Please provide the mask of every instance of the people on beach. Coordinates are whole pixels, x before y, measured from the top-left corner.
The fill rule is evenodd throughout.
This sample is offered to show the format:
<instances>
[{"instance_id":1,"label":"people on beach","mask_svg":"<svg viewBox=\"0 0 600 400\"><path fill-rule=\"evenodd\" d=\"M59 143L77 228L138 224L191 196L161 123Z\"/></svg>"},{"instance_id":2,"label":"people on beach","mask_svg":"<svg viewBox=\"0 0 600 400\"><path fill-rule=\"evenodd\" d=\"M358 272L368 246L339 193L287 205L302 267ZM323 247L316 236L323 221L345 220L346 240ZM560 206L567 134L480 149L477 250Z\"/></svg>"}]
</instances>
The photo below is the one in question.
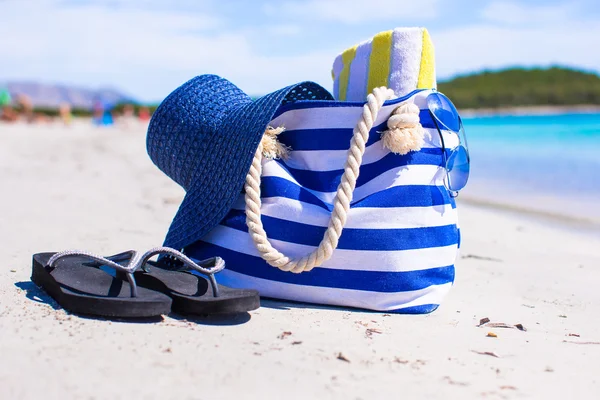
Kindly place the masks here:
<instances>
[{"instance_id":1,"label":"people on beach","mask_svg":"<svg viewBox=\"0 0 600 400\"><path fill-rule=\"evenodd\" d=\"M7 90L0 91L0 121L7 122L14 122L23 121L31 124L38 123L44 123L51 122L52 118L42 113L37 113L35 112L33 103L29 96L22 94L18 94L13 97Z\"/></svg>"},{"instance_id":2,"label":"people on beach","mask_svg":"<svg viewBox=\"0 0 600 400\"><path fill-rule=\"evenodd\" d=\"M99 126L109 126L113 125L114 121L113 114L112 115L113 110L113 106L110 104L99 100L94 103L93 112L93 116L92 121L94 125Z\"/></svg>"},{"instance_id":3,"label":"people on beach","mask_svg":"<svg viewBox=\"0 0 600 400\"><path fill-rule=\"evenodd\" d=\"M66 103L62 103L59 108L59 114L60 118L65 126L67 126L71 125L72 121L72 115L71 108L70 104Z\"/></svg>"},{"instance_id":4,"label":"people on beach","mask_svg":"<svg viewBox=\"0 0 600 400\"><path fill-rule=\"evenodd\" d=\"M11 105L12 101L10 94L7 89L2 89L0 92L0 121L9 122L13 122L18 119L18 115L12 107Z\"/></svg>"},{"instance_id":5,"label":"people on beach","mask_svg":"<svg viewBox=\"0 0 600 400\"><path fill-rule=\"evenodd\" d=\"M73 112L73 105L68 102L62 102L57 108L45 110L39 110L35 109L34 104L30 97L24 94L12 94L5 89L0 89L0 121L12 123L15 122L26 122L31 124L46 123L50 123L54 121L59 121L65 126L70 126L73 122L74 117ZM111 126L116 124L127 129L134 127L139 123L147 124L151 117L151 113L148 106L140 106L136 113L137 106L131 103L125 104L119 112L119 107L99 99L93 103L91 114L92 124L96 126Z\"/></svg>"},{"instance_id":6,"label":"people on beach","mask_svg":"<svg viewBox=\"0 0 600 400\"><path fill-rule=\"evenodd\" d=\"M141 106L138 113L138 117L141 122L146 123L150 120L151 115L148 107L144 106Z\"/></svg>"},{"instance_id":7,"label":"people on beach","mask_svg":"<svg viewBox=\"0 0 600 400\"><path fill-rule=\"evenodd\" d=\"M131 104L125 104L123 108L123 118L129 119L134 118L135 111L133 105Z\"/></svg>"},{"instance_id":8,"label":"people on beach","mask_svg":"<svg viewBox=\"0 0 600 400\"><path fill-rule=\"evenodd\" d=\"M129 129L134 126L136 122L135 117L135 110L133 104L125 104L122 109L121 115L117 117L118 124L127 129Z\"/></svg>"},{"instance_id":9,"label":"people on beach","mask_svg":"<svg viewBox=\"0 0 600 400\"><path fill-rule=\"evenodd\" d=\"M102 121L102 117L104 113L103 105L100 101L96 101L93 106L92 117L92 123L95 125L101 125Z\"/></svg>"},{"instance_id":10,"label":"people on beach","mask_svg":"<svg viewBox=\"0 0 600 400\"><path fill-rule=\"evenodd\" d=\"M16 122L18 119L18 114L10 105L6 105L4 106L3 106L0 112L0 121L7 122Z\"/></svg>"},{"instance_id":11,"label":"people on beach","mask_svg":"<svg viewBox=\"0 0 600 400\"><path fill-rule=\"evenodd\" d=\"M33 103L27 95L23 94L19 94L16 98L17 105L19 109L20 113L24 118L25 122L32 123L36 122L36 117L34 111Z\"/></svg>"},{"instance_id":12,"label":"people on beach","mask_svg":"<svg viewBox=\"0 0 600 400\"><path fill-rule=\"evenodd\" d=\"M3 107L11 104L12 100L10 94L7 89L1 88L0 89L0 107Z\"/></svg>"}]
</instances>

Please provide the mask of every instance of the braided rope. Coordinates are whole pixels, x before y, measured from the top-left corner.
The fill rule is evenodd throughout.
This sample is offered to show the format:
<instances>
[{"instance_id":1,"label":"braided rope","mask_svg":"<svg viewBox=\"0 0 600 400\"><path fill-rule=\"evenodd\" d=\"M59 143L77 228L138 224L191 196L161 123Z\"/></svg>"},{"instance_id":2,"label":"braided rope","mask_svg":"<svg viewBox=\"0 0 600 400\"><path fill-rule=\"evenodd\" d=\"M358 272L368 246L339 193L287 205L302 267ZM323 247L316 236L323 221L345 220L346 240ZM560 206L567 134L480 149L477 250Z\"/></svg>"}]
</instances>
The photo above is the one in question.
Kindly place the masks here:
<instances>
[{"instance_id":1,"label":"braided rope","mask_svg":"<svg viewBox=\"0 0 600 400\"><path fill-rule=\"evenodd\" d=\"M370 131L384 102L395 97L393 90L383 87L374 89L372 93L368 95L366 103L363 107L363 113L354 130L347 156L343 174L333 202L333 210L326 231L318 247L310 253L300 258L293 259L283 254L273 247L269 241L261 220L261 195L260 182L262 171L263 143L260 144L254 156L252 164L245 183L246 222L253 241L261 256L267 263L284 271L290 271L296 273L307 272L329 260L337 246L346 221L363 158ZM403 128L415 128L422 135L423 131L418 119L418 106L417 108L416 123L414 118L408 118L394 117ZM414 112L414 108L408 107L406 112ZM388 124L391 130L397 128Z\"/></svg>"}]
</instances>

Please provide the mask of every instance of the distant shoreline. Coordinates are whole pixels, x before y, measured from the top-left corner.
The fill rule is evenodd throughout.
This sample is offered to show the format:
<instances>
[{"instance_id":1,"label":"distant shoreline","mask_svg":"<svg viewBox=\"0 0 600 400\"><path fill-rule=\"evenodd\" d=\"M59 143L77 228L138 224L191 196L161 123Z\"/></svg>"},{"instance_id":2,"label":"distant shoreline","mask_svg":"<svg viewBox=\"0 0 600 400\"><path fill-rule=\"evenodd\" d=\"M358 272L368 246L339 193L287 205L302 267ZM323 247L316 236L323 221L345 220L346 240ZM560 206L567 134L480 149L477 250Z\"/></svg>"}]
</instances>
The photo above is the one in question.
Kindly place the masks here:
<instances>
[{"instance_id":1,"label":"distant shoreline","mask_svg":"<svg viewBox=\"0 0 600 400\"><path fill-rule=\"evenodd\" d=\"M589 105L553 106L546 105L542 106L527 106L505 107L493 108L461 109L460 112L461 116L468 118L473 117L509 116L525 116L548 115L577 114L587 114L600 113L600 105Z\"/></svg>"}]
</instances>

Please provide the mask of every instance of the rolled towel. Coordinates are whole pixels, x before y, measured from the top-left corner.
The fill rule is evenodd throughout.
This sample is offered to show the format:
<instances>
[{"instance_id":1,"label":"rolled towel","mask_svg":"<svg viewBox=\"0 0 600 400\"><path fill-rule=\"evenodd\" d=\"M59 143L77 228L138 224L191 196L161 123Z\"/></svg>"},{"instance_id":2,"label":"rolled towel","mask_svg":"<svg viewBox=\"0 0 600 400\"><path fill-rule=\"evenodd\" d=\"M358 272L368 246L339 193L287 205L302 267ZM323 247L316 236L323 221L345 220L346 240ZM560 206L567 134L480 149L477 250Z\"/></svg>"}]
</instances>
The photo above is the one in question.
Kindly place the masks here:
<instances>
[{"instance_id":1,"label":"rolled towel","mask_svg":"<svg viewBox=\"0 0 600 400\"><path fill-rule=\"evenodd\" d=\"M334 81L334 96L337 100L350 101L365 101L368 94L372 92L373 88L384 86L393 89L396 95L400 97L418 88L431 89L436 87L434 52L433 45L427 30L423 28L396 28L396 29L379 33L372 38L346 50L336 57L333 67L332 74Z\"/></svg>"}]
</instances>

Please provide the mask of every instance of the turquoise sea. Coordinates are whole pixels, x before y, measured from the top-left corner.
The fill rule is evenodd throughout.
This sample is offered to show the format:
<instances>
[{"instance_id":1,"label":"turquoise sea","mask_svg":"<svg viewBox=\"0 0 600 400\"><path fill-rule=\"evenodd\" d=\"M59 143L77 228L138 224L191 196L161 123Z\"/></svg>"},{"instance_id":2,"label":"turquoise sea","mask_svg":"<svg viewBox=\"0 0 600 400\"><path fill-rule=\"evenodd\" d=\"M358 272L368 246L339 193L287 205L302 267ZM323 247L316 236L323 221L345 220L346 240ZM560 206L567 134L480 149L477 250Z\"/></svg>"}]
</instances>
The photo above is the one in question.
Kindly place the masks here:
<instances>
[{"instance_id":1,"label":"turquoise sea","mask_svg":"<svg viewBox=\"0 0 600 400\"><path fill-rule=\"evenodd\" d=\"M468 185L459 196L466 199L563 216L600 221L600 114L567 114L563 115L525 116L496 116L467 118L463 119L467 135L471 158L471 175Z\"/></svg>"}]
</instances>

